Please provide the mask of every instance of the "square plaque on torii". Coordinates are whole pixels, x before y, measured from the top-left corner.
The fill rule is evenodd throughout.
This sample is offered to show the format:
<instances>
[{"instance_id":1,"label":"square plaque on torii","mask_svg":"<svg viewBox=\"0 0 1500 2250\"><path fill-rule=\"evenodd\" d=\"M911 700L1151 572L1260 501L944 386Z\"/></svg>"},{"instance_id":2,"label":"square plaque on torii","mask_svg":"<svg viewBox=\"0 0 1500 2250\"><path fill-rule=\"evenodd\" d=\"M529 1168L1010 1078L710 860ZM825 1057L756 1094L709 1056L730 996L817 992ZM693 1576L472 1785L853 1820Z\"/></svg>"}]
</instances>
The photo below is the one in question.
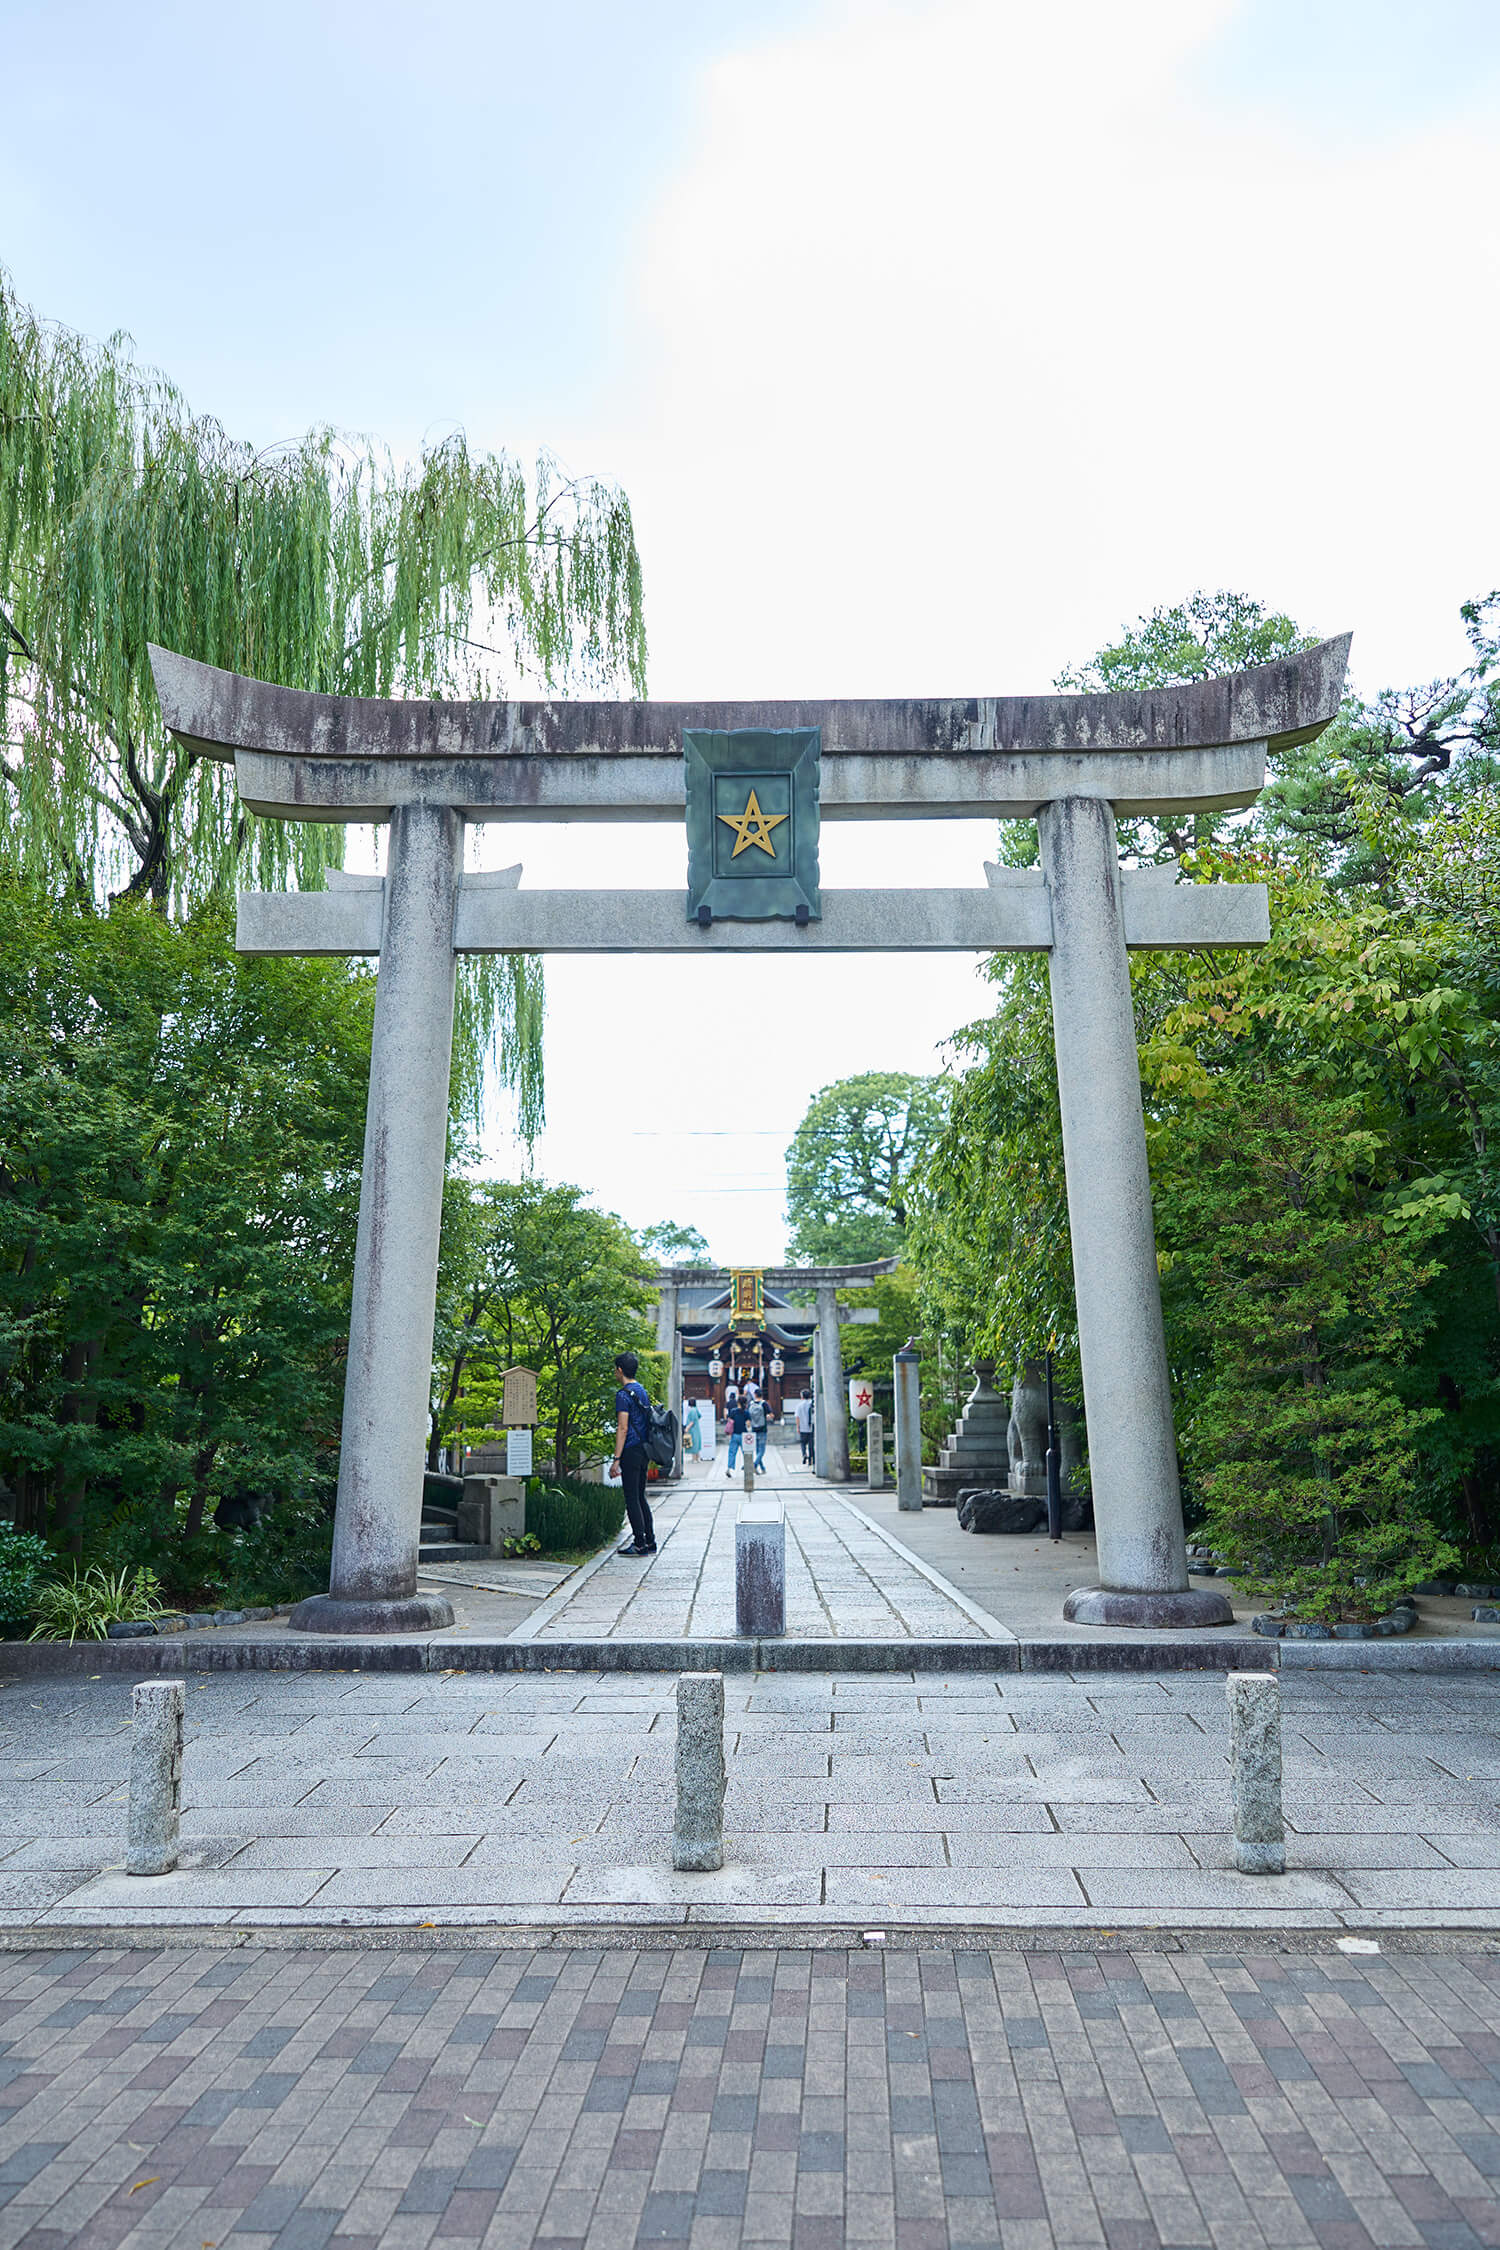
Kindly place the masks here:
<instances>
[{"instance_id":1,"label":"square plaque on torii","mask_svg":"<svg viewBox=\"0 0 1500 2250\"><path fill-rule=\"evenodd\" d=\"M822 918L818 861L821 729L683 730L685 798L689 861L687 916L690 921L789 919L801 924Z\"/></svg>"}]
</instances>

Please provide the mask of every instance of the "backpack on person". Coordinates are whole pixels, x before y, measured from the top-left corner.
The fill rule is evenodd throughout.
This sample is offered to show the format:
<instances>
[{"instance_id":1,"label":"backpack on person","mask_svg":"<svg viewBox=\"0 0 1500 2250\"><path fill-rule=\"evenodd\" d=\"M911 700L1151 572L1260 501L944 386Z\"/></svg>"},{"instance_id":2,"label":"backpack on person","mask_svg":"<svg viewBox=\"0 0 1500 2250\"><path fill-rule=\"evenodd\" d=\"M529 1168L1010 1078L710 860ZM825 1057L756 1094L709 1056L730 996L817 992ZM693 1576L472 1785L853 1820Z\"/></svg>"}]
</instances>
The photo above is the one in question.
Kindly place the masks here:
<instances>
[{"instance_id":1,"label":"backpack on person","mask_svg":"<svg viewBox=\"0 0 1500 2250\"><path fill-rule=\"evenodd\" d=\"M645 1447L648 1461L663 1469L671 1468L675 1464L677 1443L677 1419L670 1409L651 1402L648 1395L646 1406L646 1424Z\"/></svg>"}]
</instances>

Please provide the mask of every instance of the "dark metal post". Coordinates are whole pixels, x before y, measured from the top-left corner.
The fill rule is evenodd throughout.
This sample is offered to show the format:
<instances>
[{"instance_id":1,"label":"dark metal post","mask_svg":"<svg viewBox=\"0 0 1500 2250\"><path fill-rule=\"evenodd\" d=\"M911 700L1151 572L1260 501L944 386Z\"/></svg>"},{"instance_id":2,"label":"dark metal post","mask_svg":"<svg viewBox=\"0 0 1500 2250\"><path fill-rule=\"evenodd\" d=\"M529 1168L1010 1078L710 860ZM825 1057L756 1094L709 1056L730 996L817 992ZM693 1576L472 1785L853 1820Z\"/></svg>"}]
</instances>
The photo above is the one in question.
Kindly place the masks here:
<instances>
[{"instance_id":1,"label":"dark metal post","mask_svg":"<svg viewBox=\"0 0 1500 2250\"><path fill-rule=\"evenodd\" d=\"M1047 1399L1048 1438L1045 1467L1048 1532L1050 1541L1059 1542L1062 1535L1059 1445L1055 1414L1053 1370L1053 1354L1049 1348L1045 1356Z\"/></svg>"}]
</instances>

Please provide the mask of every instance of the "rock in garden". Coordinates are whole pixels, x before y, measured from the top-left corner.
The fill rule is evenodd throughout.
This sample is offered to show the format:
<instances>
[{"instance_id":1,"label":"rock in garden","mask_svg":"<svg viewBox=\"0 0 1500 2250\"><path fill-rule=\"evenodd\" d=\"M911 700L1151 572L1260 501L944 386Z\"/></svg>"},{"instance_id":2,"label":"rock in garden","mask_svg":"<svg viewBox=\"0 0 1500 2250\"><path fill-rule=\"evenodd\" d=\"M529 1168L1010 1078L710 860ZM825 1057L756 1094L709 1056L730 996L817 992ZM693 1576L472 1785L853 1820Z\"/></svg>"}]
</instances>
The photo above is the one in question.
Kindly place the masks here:
<instances>
[{"instance_id":1,"label":"rock in garden","mask_svg":"<svg viewBox=\"0 0 1500 2250\"><path fill-rule=\"evenodd\" d=\"M1046 1504L1044 1499L992 1489L977 1491L967 1495L967 1520L962 1519L965 1529L980 1534L998 1533L1025 1534L1046 1524Z\"/></svg>"}]
</instances>

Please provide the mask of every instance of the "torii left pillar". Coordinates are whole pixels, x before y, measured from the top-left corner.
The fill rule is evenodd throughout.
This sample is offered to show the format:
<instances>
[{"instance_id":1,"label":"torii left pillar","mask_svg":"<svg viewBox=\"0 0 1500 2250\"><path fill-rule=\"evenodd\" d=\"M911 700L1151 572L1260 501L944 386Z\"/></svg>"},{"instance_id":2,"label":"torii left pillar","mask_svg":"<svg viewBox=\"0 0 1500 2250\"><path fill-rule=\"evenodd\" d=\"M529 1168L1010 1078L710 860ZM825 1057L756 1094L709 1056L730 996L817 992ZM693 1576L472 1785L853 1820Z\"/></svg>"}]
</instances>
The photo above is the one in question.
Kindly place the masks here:
<instances>
[{"instance_id":1,"label":"torii left pillar","mask_svg":"<svg viewBox=\"0 0 1500 2250\"><path fill-rule=\"evenodd\" d=\"M446 1150L456 974L453 921L463 862L463 817L449 806L419 802L397 806L391 814L355 1262L330 1591L297 1604L289 1621L296 1629L346 1633L428 1630L452 1625L455 1615L446 1596L417 1590L423 1450L429 1412L437 1270Z\"/></svg>"}]
</instances>

